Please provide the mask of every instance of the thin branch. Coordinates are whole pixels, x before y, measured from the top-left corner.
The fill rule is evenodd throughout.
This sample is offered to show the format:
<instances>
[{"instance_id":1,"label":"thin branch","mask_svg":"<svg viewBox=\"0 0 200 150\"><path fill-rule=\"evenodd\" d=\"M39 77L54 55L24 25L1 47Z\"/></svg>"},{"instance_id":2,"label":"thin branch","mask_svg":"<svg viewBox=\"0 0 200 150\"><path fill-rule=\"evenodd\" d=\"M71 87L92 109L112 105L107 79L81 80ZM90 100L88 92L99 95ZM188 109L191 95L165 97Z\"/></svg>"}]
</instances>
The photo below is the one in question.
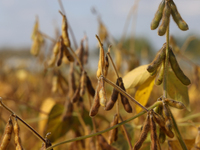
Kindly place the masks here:
<instances>
[{"instance_id":1,"label":"thin branch","mask_svg":"<svg viewBox=\"0 0 200 150\"><path fill-rule=\"evenodd\" d=\"M167 95L167 76L168 70L169 56L169 25L168 25L166 33L166 54L164 68L163 84L163 97L165 97L166 99Z\"/></svg>"},{"instance_id":2,"label":"thin branch","mask_svg":"<svg viewBox=\"0 0 200 150\"><path fill-rule=\"evenodd\" d=\"M38 133L29 125L22 119L18 116L10 109L2 102L2 98L0 96L0 102L1 106L5 108L6 110L10 112L12 116L17 118L19 120L32 132L41 140L45 143L46 143L45 139Z\"/></svg>"},{"instance_id":3,"label":"thin branch","mask_svg":"<svg viewBox=\"0 0 200 150\"><path fill-rule=\"evenodd\" d=\"M148 112L148 109L142 105L137 101L130 95L119 87L119 86L116 85L112 82L106 78L102 76L103 80L105 81L109 84L115 88L117 89L115 90L117 90L123 95L127 98L131 100L143 109L147 112Z\"/></svg>"},{"instance_id":4,"label":"thin branch","mask_svg":"<svg viewBox=\"0 0 200 150\"><path fill-rule=\"evenodd\" d=\"M124 124L129 122L129 121L133 120L138 117L146 113L146 111L143 111L134 116L124 121L119 123L119 124L116 125L101 131L88 135L75 138L61 142L47 148L46 150L49 150L60 145L67 143L76 141L81 140L95 136L102 134L118 127ZM162 103L161 101L158 101L156 102L151 106L146 110L148 111L154 108Z\"/></svg>"},{"instance_id":5,"label":"thin branch","mask_svg":"<svg viewBox=\"0 0 200 150\"><path fill-rule=\"evenodd\" d=\"M109 58L111 62L117 76L118 79L119 77L119 75L117 71L116 67L110 54L110 50L111 46L110 44L108 52L106 54Z\"/></svg>"}]
</instances>

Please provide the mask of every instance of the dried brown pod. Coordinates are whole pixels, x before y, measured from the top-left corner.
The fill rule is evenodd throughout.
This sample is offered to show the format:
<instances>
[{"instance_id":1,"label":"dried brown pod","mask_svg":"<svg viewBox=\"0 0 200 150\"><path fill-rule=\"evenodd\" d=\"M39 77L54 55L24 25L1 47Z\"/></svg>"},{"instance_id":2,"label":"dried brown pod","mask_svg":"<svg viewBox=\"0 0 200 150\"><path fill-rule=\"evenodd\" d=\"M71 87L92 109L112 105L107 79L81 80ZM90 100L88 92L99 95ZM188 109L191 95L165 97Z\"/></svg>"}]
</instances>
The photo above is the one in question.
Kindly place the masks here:
<instances>
[{"instance_id":1,"label":"dried brown pod","mask_svg":"<svg viewBox=\"0 0 200 150\"><path fill-rule=\"evenodd\" d=\"M59 43L60 41L60 46L58 59L57 62L57 66L60 66L62 62L63 55L64 51L64 47L63 40L62 36L60 36L60 39Z\"/></svg>"},{"instance_id":2,"label":"dried brown pod","mask_svg":"<svg viewBox=\"0 0 200 150\"><path fill-rule=\"evenodd\" d=\"M64 44L64 53L66 57L69 61L70 62L74 62L74 58L66 46Z\"/></svg>"},{"instance_id":3,"label":"dried brown pod","mask_svg":"<svg viewBox=\"0 0 200 150\"><path fill-rule=\"evenodd\" d=\"M157 53L153 61L148 65L147 70L149 73L155 72L156 69L157 71L157 69L165 58L166 54L166 43L164 43L162 47Z\"/></svg>"},{"instance_id":4,"label":"dried brown pod","mask_svg":"<svg viewBox=\"0 0 200 150\"><path fill-rule=\"evenodd\" d=\"M96 36L97 40L98 38L99 48L100 46L99 57L98 68L96 74L97 78L98 78L105 73L101 72L104 71L105 65L105 56L104 52L103 45L101 42L101 41L97 35Z\"/></svg>"},{"instance_id":5,"label":"dried brown pod","mask_svg":"<svg viewBox=\"0 0 200 150\"><path fill-rule=\"evenodd\" d=\"M99 83L98 83L95 93L95 94L92 106L90 110L89 116L90 115L92 117L96 115L98 112L100 105L100 101L99 94L100 88Z\"/></svg>"},{"instance_id":6,"label":"dried brown pod","mask_svg":"<svg viewBox=\"0 0 200 150\"><path fill-rule=\"evenodd\" d=\"M21 140L19 134L20 129L17 121L17 118L14 118L14 124L13 128L14 134L14 139L16 147L16 150L23 150L22 143L21 145Z\"/></svg>"},{"instance_id":7,"label":"dried brown pod","mask_svg":"<svg viewBox=\"0 0 200 150\"><path fill-rule=\"evenodd\" d=\"M173 1L173 0L170 1L171 7L171 13L174 20L180 29L184 31L188 30L189 28L186 22L184 21L179 13L175 4Z\"/></svg>"},{"instance_id":8,"label":"dried brown pod","mask_svg":"<svg viewBox=\"0 0 200 150\"><path fill-rule=\"evenodd\" d=\"M82 71L80 82L80 96L82 96L86 93L85 92L87 85L87 73L84 71Z\"/></svg>"},{"instance_id":9,"label":"dried brown pod","mask_svg":"<svg viewBox=\"0 0 200 150\"><path fill-rule=\"evenodd\" d=\"M129 113L132 113L132 108L128 100L125 96L120 93L121 97L121 101L123 105L125 110ZM119 84L120 88L124 90L125 92L126 90L124 86L123 81L121 77L119 77Z\"/></svg>"},{"instance_id":10,"label":"dried brown pod","mask_svg":"<svg viewBox=\"0 0 200 150\"><path fill-rule=\"evenodd\" d=\"M154 112L153 114L154 120L158 123L160 127L165 127L165 122L164 118L160 115Z\"/></svg>"},{"instance_id":11,"label":"dried brown pod","mask_svg":"<svg viewBox=\"0 0 200 150\"><path fill-rule=\"evenodd\" d=\"M164 101L163 103L163 115L165 119L165 121L170 120L171 119L170 112L170 111L166 103Z\"/></svg>"},{"instance_id":12,"label":"dried brown pod","mask_svg":"<svg viewBox=\"0 0 200 150\"><path fill-rule=\"evenodd\" d=\"M68 47L71 47L71 43L69 39L68 30L68 25L67 21L66 16L59 11L63 18L62 19L62 36L64 40L64 44Z\"/></svg>"},{"instance_id":13,"label":"dried brown pod","mask_svg":"<svg viewBox=\"0 0 200 150\"><path fill-rule=\"evenodd\" d=\"M33 41L30 51L30 52L33 56L37 56L39 54L42 44L39 39L39 33L37 33L34 38Z\"/></svg>"},{"instance_id":14,"label":"dried brown pod","mask_svg":"<svg viewBox=\"0 0 200 150\"><path fill-rule=\"evenodd\" d=\"M65 107L63 113L62 120L64 121L68 119L73 119L71 118L73 111L73 104L69 101L67 100L65 103Z\"/></svg>"},{"instance_id":15,"label":"dried brown pod","mask_svg":"<svg viewBox=\"0 0 200 150\"><path fill-rule=\"evenodd\" d=\"M159 131L159 142L162 144L165 142L166 136L164 131L160 128Z\"/></svg>"},{"instance_id":16,"label":"dried brown pod","mask_svg":"<svg viewBox=\"0 0 200 150\"><path fill-rule=\"evenodd\" d=\"M85 46L84 51L85 49L84 54L84 56L83 61L84 59L83 63L84 62L83 64L87 64L88 62L89 52L88 39L86 35L85 37Z\"/></svg>"},{"instance_id":17,"label":"dried brown pod","mask_svg":"<svg viewBox=\"0 0 200 150\"><path fill-rule=\"evenodd\" d=\"M155 30L158 26L162 17L163 13L163 11L165 4L165 0L162 0L160 4L159 5L158 9L151 23L151 30Z\"/></svg>"},{"instance_id":18,"label":"dried brown pod","mask_svg":"<svg viewBox=\"0 0 200 150\"><path fill-rule=\"evenodd\" d=\"M138 141L136 142L133 149L135 150L139 150L141 147L146 138L148 133L150 129L150 114L148 113L145 121L143 126L141 134Z\"/></svg>"},{"instance_id":19,"label":"dried brown pod","mask_svg":"<svg viewBox=\"0 0 200 150\"><path fill-rule=\"evenodd\" d=\"M98 135L98 139L100 146L102 150L117 150L115 148L108 144L108 143L105 138L101 135Z\"/></svg>"},{"instance_id":20,"label":"dried brown pod","mask_svg":"<svg viewBox=\"0 0 200 150\"><path fill-rule=\"evenodd\" d=\"M185 109L186 108L184 104L180 102L170 99L166 98L165 101L166 103L172 107L179 109Z\"/></svg>"},{"instance_id":21,"label":"dried brown pod","mask_svg":"<svg viewBox=\"0 0 200 150\"><path fill-rule=\"evenodd\" d=\"M80 47L78 49L78 57L83 67L84 63L84 54L85 50L83 45L84 39L82 39L80 45ZM80 65L78 63L77 61L77 65Z\"/></svg>"},{"instance_id":22,"label":"dried brown pod","mask_svg":"<svg viewBox=\"0 0 200 150\"><path fill-rule=\"evenodd\" d=\"M165 0L165 4L163 12L161 25L159 26L158 31L158 35L163 36L166 32L167 28L169 25L171 11L170 2L166 0Z\"/></svg>"},{"instance_id":23,"label":"dried brown pod","mask_svg":"<svg viewBox=\"0 0 200 150\"><path fill-rule=\"evenodd\" d=\"M2 138L0 146L0 150L6 150L8 145L9 145L9 143L11 139L13 129L13 125L12 120L13 119L9 118L8 122L7 122L3 137Z\"/></svg>"},{"instance_id":24,"label":"dried brown pod","mask_svg":"<svg viewBox=\"0 0 200 150\"><path fill-rule=\"evenodd\" d=\"M118 135L118 128L114 128L116 129L112 129L110 132L109 137L109 144L111 144L116 141L117 141ZM112 127L113 126L117 124L118 124L118 115L116 114L115 113L114 117L113 121L112 121L110 126Z\"/></svg>"},{"instance_id":25,"label":"dried brown pod","mask_svg":"<svg viewBox=\"0 0 200 150\"><path fill-rule=\"evenodd\" d=\"M157 150L157 145L158 147L157 143L157 139L158 141L157 137L156 128L156 124L154 120L153 114L151 112L150 117L150 123L151 137L151 150Z\"/></svg>"},{"instance_id":26,"label":"dried brown pod","mask_svg":"<svg viewBox=\"0 0 200 150\"><path fill-rule=\"evenodd\" d=\"M105 110L107 110L107 111L112 109L114 105L118 98L118 93L119 95L118 89L117 91L114 87L113 90L113 91L110 99L106 105ZM116 84L118 87L119 85L119 79L117 79Z\"/></svg>"},{"instance_id":27,"label":"dried brown pod","mask_svg":"<svg viewBox=\"0 0 200 150\"><path fill-rule=\"evenodd\" d=\"M105 65L104 72L105 78L107 76L109 67L109 62L107 54L105 57Z\"/></svg>"},{"instance_id":28,"label":"dried brown pod","mask_svg":"<svg viewBox=\"0 0 200 150\"><path fill-rule=\"evenodd\" d=\"M87 80L86 78L87 82L86 80L87 88L89 93L93 98L95 95L95 91L92 85L92 83L88 75L87 76Z\"/></svg>"},{"instance_id":29,"label":"dried brown pod","mask_svg":"<svg viewBox=\"0 0 200 150\"><path fill-rule=\"evenodd\" d=\"M49 67L53 67L55 64L57 56L59 52L60 46L60 42L56 42L55 46L53 48L53 53L50 60L48 61L48 65Z\"/></svg>"},{"instance_id":30,"label":"dried brown pod","mask_svg":"<svg viewBox=\"0 0 200 150\"><path fill-rule=\"evenodd\" d=\"M171 48L169 50L169 61L171 65L171 67L176 76L184 85L188 85L191 84L191 83L188 77L184 74L179 65L173 52Z\"/></svg>"}]
</instances>

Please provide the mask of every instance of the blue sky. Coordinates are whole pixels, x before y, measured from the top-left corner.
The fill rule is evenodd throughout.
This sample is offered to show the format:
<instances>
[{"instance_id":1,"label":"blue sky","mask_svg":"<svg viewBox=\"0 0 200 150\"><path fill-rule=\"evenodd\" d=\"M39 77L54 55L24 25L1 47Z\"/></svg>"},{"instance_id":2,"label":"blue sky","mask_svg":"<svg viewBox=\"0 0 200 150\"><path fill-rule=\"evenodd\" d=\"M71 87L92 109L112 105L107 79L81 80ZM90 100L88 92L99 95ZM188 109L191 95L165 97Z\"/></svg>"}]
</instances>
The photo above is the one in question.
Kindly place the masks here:
<instances>
[{"instance_id":1,"label":"blue sky","mask_svg":"<svg viewBox=\"0 0 200 150\"><path fill-rule=\"evenodd\" d=\"M8 45L14 47L29 46L31 45L31 41L30 37L35 20L35 16L38 15L39 16L40 26L41 31L53 37L54 35L54 30L55 26L61 26L62 16L57 12L60 10L59 5L57 0L36 0L32 1L28 0L0 0L0 48ZM97 42L96 41L95 34L97 34L97 27L98 29L97 18L91 12L91 8L94 7L100 12L102 19L112 36L118 39L122 33L125 21L128 13L130 9L134 4L135 0L92 0L63 0L64 7L69 21L75 34L78 44L86 31L89 39L90 46L95 46ZM157 48L161 47L165 40L165 36L161 37L157 35L157 30L154 31L150 30L150 23L153 18L159 4L161 0L140 0L138 10L137 21L135 25L135 34L138 36L146 37L150 39L153 45ZM200 0L175 0L178 9L184 20L188 23L190 31L180 31L172 20L170 26L172 35L179 36L185 36L189 34L194 34L199 35L200 31ZM129 28L128 32L130 36L131 28Z\"/></svg>"}]
</instances>

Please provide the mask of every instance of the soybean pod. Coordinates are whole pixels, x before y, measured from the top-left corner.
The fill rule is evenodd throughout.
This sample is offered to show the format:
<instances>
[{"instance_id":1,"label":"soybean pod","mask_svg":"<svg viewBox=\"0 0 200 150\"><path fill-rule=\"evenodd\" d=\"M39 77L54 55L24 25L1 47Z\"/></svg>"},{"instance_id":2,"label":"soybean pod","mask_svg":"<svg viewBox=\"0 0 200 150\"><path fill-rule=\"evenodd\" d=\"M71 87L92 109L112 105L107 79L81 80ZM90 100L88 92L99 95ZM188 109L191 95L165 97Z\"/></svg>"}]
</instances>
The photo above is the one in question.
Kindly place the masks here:
<instances>
[{"instance_id":1,"label":"soybean pod","mask_svg":"<svg viewBox=\"0 0 200 150\"><path fill-rule=\"evenodd\" d=\"M191 83L189 79L183 72L179 66L175 56L171 48L169 50L169 61L171 65L171 67L177 78L185 85L189 85Z\"/></svg>"},{"instance_id":2,"label":"soybean pod","mask_svg":"<svg viewBox=\"0 0 200 150\"><path fill-rule=\"evenodd\" d=\"M155 82L156 85L160 85L162 83L163 79L164 71L165 62L163 59L159 72L156 77Z\"/></svg>"},{"instance_id":3,"label":"soybean pod","mask_svg":"<svg viewBox=\"0 0 200 150\"><path fill-rule=\"evenodd\" d=\"M165 54L166 48L166 44L167 43L163 44L162 48L158 51L153 61L148 65L147 70L150 74L151 73L157 70L157 69L165 58L166 52Z\"/></svg>"},{"instance_id":4,"label":"soybean pod","mask_svg":"<svg viewBox=\"0 0 200 150\"><path fill-rule=\"evenodd\" d=\"M161 25L159 27L158 31L158 35L163 36L166 32L167 28L169 25L171 10L170 3L167 1L165 1L165 6L163 12Z\"/></svg>"},{"instance_id":5,"label":"soybean pod","mask_svg":"<svg viewBox=\"0 0 200 150\"><path fill-rule=\"evenodd\" d=\"M163 11L165 4L165 0L162 0L160 4L159 5L158 9L151 23L151 30L155 30L158 26L160 22L161 18L162 20Z\"/></svg>"},{"instance_id":6,"label":"soybean pod","mask_svg":"<svg viewBox=\"0 0 200 150\"><path fill-rule=\"evenodd\" d=\"M184 21L179 13L175 4L173 1L173 0L169 3L171 3L171 12L173 19L178 26L179 28L180 29L184 31L188 30L189 28L186 22Z\"/></svg>"}]
</instances>

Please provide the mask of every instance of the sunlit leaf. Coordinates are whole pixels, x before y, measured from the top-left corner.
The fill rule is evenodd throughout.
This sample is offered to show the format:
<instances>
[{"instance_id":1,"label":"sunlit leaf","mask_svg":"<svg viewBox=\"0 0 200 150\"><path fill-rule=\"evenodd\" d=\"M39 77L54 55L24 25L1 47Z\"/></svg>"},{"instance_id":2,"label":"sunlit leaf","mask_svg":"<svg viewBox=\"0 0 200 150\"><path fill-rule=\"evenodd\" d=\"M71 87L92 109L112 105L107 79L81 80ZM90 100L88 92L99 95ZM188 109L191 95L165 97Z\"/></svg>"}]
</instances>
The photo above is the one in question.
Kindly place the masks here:
<instances>
[{"instance_id":1,"label":"sunlit leaf","mask_svg":"<svg viewBox=\"0 0 200 150\"><path fill-rule=\"evenodd\" d=\"M168 142L169 150L181 150L182 148L178 140L169 140ZM184 141L188 150L192 149L193 145L194 147L195 139L185 139Z\"/></svg>"},{"instance_id":2,"label":"sunlit leaf","mask_svg":"<svg viewBox=\"0 0 200 150\"><path fill-rule=\"evenodd\" d=\"M46 98L48 99L45 99L40 108L41 112L42 111L39 115L39 118L43 118L47 117L47 116L51 110L55 103L54 99L50 98ZM47 122L47 119L42 119L44 120L39 121L39 131L42 135L43 134L45 126ZM47 114L44 114L45 113Z\"/></svg>"},{"instance_id":3,"label":"sunlit leaf","mask_svg":"<svg viewBox=\"0 0 200 150\"><path fill-rule=\"evenodd\" d=\"M116 148L118 149L116 150L128 150L129 148L129 146L127 140L122 133L120 129L119 131L121 132L118 132L118 137L117 141L113 142L111 145ZM125 127L129 137L131 138L129 139L132 139L134 135L134 131L133 127L129 124L125 124ZM121 129L123 128L118 128Z\"/></svg>"},{"instance_id":4,"label":"sunlit leaf","mask_svg":"<svg viewBox=\"0 0 200 150\"><path fill-rule=\"evenodd\" d=\"M149 65L142 65L144 66L140 66L134 69L125 75L123 78L124 85L126 89L133 88L141 85L150 78L153 78L147 70L147 66Z\"/></svg>"},{"instance_id":5,"label":"sunlit leaf","mask_svg":"<svg viewBox=\"0 0 200 150\"><path fill-rule=\"evenodd\" d=\"M183 85L171 70L168 71L167 80L167 92L168 96L169 96L173 99L177 101L179 101L183 103L186 107L189 112L190 110L190 105L189 101L188 90L187 86Z\"/></svg>"},{"instance_id":6,"label":"sunlit leaf","mask_svg":"<svg viewBox=\"0 0 200 150\"><path fill-rule=\"evenodd\" d=\"M144 106L146 105L148 101L152 90L154 85L154 79L156 78L150 78L138 88L135 94L135 98L138 102ZM135 105L135 108L137 113L141 111L143 109L137 105Z\"/></svg>"}]
</instances>

